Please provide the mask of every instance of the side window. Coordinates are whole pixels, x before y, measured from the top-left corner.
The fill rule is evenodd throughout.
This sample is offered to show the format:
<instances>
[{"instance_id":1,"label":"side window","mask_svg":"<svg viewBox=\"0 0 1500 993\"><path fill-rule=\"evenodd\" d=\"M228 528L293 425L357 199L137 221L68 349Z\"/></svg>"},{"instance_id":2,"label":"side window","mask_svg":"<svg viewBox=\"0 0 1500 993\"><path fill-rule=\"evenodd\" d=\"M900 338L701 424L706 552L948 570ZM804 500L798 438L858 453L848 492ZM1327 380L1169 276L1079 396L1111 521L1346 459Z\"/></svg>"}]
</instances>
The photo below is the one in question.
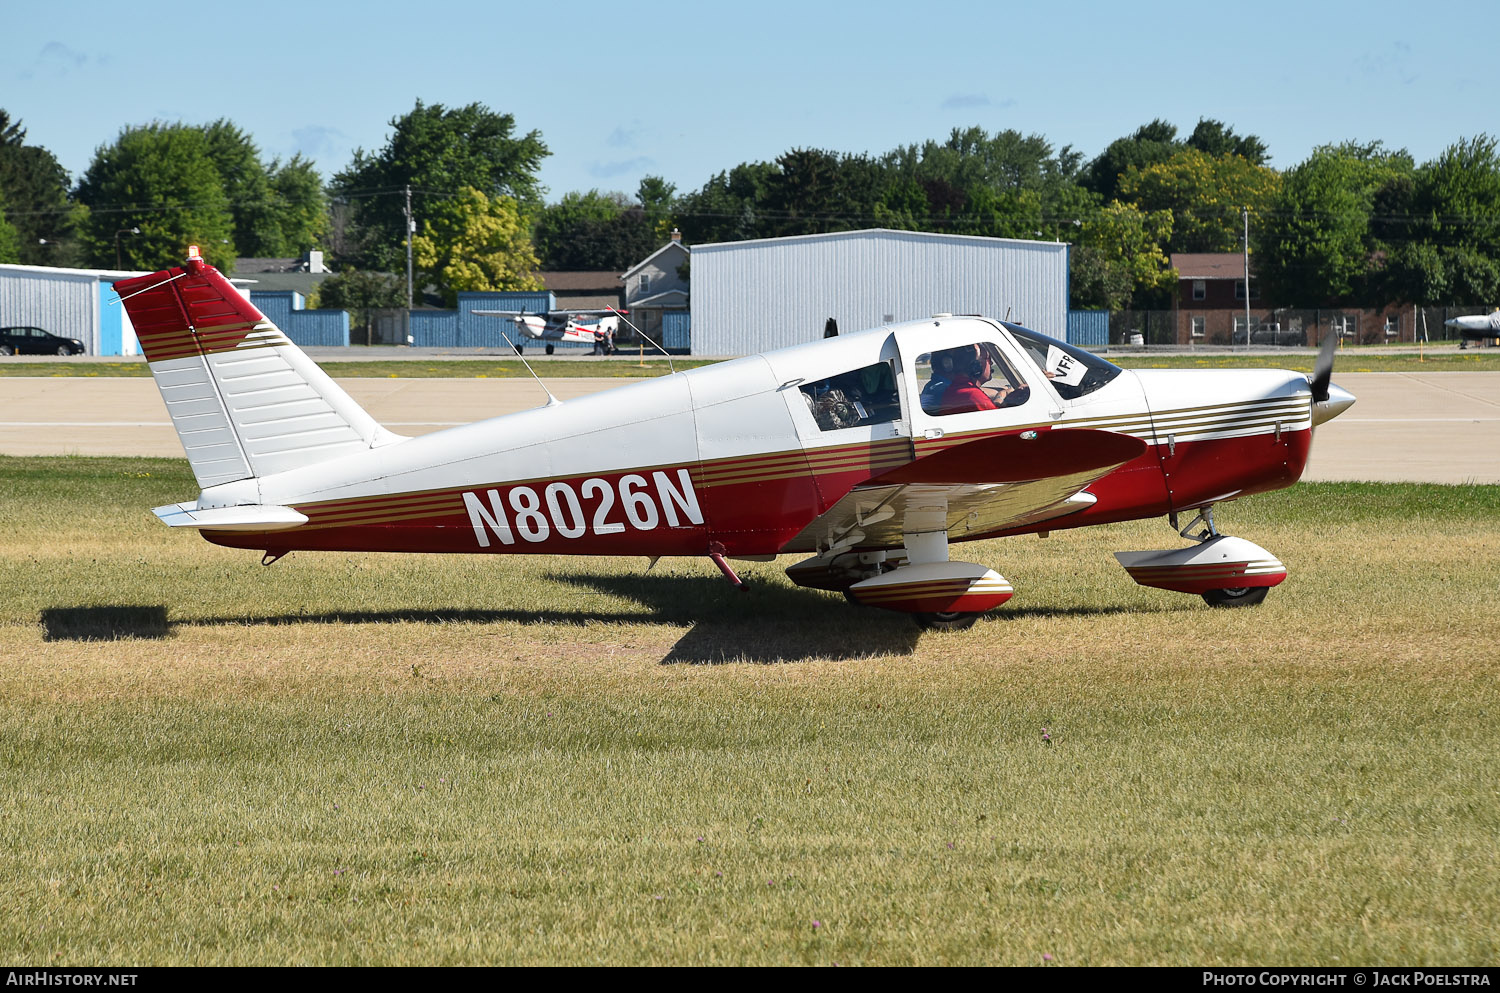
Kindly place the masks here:
<instances>
[{"instance_id":1,"label":"side window","mask_svg":"<svg viewBox=\"0 0 1500 993\"><path fill-rule=\"evenodd\" d=\"M1024 380L992 342L977 342L972 344L920 354L915 362L922 409L928 414L938 416L1021 405L1029 398L1030 392Z\"/></svg>"},{"instance_id":2,"label":"side window","mask_svg":"<svg viewBox=\"0 0 1500 993\"><path fill-rule=\"evenodd\" d=\"M867 424L898 420L902 416L892 362L886 361L803 385L800 389L818 427L823 431L836 430Z\"/></svg>"}]
</instances>

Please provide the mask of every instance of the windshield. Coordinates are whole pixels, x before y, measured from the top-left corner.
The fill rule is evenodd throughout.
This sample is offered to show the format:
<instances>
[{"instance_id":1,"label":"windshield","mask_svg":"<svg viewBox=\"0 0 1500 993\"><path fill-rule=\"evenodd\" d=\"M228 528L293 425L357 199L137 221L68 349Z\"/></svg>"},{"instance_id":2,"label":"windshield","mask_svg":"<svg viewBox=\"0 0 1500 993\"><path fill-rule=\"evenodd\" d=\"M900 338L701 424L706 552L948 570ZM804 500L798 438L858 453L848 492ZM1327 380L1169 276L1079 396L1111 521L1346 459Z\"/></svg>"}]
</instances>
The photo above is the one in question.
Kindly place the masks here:
<instances>
[{"instance_id":1,"label":"windshield","mask_svg":"<svg viewBox=\"0 0 1500 993\"><path fill-rule=\"evenodd\" d=\"M1002 322L1032 359L1045 373L1054 388L1063 399L1072 400L1088 394L1104 386L1122 372L1120 368L1093 353L1015 324Z\"/></svg>"}]
</instances>

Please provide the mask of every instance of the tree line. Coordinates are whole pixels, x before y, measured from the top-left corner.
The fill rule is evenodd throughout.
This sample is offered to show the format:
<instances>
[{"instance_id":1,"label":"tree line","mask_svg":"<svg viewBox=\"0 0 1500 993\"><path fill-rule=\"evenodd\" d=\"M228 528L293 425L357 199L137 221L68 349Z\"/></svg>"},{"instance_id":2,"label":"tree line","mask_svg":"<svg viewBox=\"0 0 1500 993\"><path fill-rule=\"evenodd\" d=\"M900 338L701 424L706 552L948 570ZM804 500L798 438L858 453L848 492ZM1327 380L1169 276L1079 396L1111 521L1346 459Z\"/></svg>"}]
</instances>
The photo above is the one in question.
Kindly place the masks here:
<instances>
[{"instance_id":1,"label":"tree line","mask_svg":"<svg viewBox=\"0 0 1500 993\"><path fill-rule=\"evenodd\" d=\"M1201 119L1187 135L1159 118L1112 142L1093 159L1037 134L970 128L877 155L793 148L772 161L740 163L683 194L659 176L646 176L633 195L589 189L547 203L537 175L548 150L539 131L519 132L513 117L476 103L458 108L420 102L394 119L381 149L361 150L325 184L305 157L266 160L250 136L226 119L202 125L152 123L124 128L111 144L102 146L75 185L47 149L27 143L25 128L0 109L0 261L146 270L177 262L188 242L227 272L237 257L287 257L322 248L338 273L321 290L324 306L404 306L408 231L417 283L448 303L463 289L538 289L537 270L626 269L660 247L675 226L689 244L879 228L1070 242L1070 306L1109 309L1169 307L1177 278L1167 262L1171 253L1239 251L1248 220L1254 268L1265 298L1305 306L1476 303L1500 300L1500 153L1491 135L1462 138L1426 164L1380 142L1325 144L1285 172L1269 167L1266 142L1217 120Z\"/></svg>"}]
</instances>

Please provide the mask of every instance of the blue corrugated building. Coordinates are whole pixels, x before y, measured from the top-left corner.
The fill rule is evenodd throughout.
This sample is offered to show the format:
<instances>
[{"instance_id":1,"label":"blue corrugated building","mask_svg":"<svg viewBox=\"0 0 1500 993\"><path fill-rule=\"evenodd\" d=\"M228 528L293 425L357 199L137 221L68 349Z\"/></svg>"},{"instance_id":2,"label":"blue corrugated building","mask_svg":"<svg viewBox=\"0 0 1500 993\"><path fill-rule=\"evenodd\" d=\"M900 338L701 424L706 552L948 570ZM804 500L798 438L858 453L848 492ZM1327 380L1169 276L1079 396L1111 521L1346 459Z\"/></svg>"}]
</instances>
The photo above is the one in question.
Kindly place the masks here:
<instances>
[{"instance_id":1,"label":"blue corrugated building","mask_svg":"<svg viewBox=\"0 0 1500 993\"><path fill-rule=\"evenodd\" d=\"M249 297L251 302L292 341L300 346L320 346L347 347L350 343L350 321L347 311L332 309L307 310L303 295L295 291L260 291L252 290Z\"/></svg>"},{"instance_id":2,"label":"blue corrugated building","mask_svg":"<svg viewBox=\"0 0 1500 993\"><path fill-rule=\"evenodd\" d=\"M1066 339L1068 343L1088 348L1106 348L1109 342L1109 310L1069 310L1067 317L1067 326Z\"/></svg>"}]
</instances>

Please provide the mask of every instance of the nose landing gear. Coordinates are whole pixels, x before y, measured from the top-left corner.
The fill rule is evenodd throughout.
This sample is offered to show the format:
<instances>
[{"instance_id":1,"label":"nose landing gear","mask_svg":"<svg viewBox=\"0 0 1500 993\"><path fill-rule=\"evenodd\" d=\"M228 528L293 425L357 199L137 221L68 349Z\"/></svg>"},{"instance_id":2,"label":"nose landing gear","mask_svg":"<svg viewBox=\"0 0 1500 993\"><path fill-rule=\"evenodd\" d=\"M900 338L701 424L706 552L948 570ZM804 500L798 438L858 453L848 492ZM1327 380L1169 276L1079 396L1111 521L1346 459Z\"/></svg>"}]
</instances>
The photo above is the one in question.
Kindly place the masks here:
<instances>
[{"instance_id":1,"label":"nose landing gear","mask_svg":"<svg viewBox=\"0 0 1500 993\"><path fill-rule=\"evenodd\" d=\"M1199 595L1212 607L1244 607L1262 603L1271 587L1283 581L1287 575L1286 567L1266 550L1248 540L1220 534L1214 524L1211 507L1206 507L1186 526L1178 529L1181 535L1197 542L1196 546L1162 551L1140 551L1116 553L1116 558L1134 580L1141 585ZM1177 516L1174 512L1169 519L1177 529ZM1196 534L1191 533L1201 524L1204 528Z\"/></svg>"}]
</instances>

